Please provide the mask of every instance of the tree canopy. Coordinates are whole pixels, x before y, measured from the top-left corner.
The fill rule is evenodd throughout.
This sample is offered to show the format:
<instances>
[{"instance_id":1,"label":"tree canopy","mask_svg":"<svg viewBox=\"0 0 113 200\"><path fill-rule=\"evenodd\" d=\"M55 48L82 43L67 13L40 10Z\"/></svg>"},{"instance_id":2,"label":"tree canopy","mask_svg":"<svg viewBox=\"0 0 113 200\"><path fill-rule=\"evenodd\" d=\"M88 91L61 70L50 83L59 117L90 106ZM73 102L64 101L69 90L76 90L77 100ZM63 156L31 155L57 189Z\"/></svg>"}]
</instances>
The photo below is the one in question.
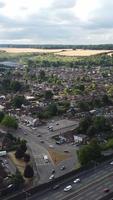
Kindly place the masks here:
<instances>
[{"instance_id":1,"label":"tree canopy","mask_svg":"<svg viewBox=\"0 0 113 200\"><path fill-rule=\"evenodd\" d=\"M5 115L5 116L1 122L1 126L2 125L8 128L12 128L17 129L18 128L18 124L15 118L11 116L7 115Z\"/></svg>"}]
</instances>

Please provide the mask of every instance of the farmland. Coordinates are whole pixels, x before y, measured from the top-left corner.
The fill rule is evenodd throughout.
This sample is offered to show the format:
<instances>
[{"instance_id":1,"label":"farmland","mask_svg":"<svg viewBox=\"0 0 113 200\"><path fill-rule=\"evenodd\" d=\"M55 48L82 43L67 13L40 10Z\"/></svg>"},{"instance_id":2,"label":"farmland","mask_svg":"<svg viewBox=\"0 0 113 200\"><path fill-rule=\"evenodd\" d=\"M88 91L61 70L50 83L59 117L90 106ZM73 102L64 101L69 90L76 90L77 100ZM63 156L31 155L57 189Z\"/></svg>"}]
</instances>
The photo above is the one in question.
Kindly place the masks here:
<instances>
[{"instance_id":1,"label":"farmland","mask_svg":"<svg viewBox=\"0 0 113 200\"><path fill-rule=\"evenodd\" d=\"M44 49L30 48L0 48L0 51L4 51L8 53L16 53L14 54L21 53L53 53L62 51L62 49Z\"/></svg>"},{"instance_id":2,"label":"farmland","mask_svg":"<svg viewBox=\"0 0 113 200\"><path fill-rule=\"evenodd\" d=\"M9 53L17 54L20 53L18 54L23 53L45 53L43 54L48 53L46 54L51 53L55 53L53 54L61 56L74 57L90 56L94 55L103 54L109 52L107 53L111 53L111 50L92 50L76 49L77 50L69 49L47 49L31 48L0 48L0 51L3 52L3 51Z\"/></svg>"},{"instance_id":3,"label":"farmland","mask_svg":"<svg viewBox=\"0 0 113 200\"><path fill-rule=\"evenodd\" d=\"M108 53L112 51L108 50L88 50L78 49L76 50L63 50L65 51L55 53L55 54L63 56L69 56L67 57L72 56L80 57L85 56L90 56L94 55L103 54L108 52Z\"/></svg>"}]
</instances>

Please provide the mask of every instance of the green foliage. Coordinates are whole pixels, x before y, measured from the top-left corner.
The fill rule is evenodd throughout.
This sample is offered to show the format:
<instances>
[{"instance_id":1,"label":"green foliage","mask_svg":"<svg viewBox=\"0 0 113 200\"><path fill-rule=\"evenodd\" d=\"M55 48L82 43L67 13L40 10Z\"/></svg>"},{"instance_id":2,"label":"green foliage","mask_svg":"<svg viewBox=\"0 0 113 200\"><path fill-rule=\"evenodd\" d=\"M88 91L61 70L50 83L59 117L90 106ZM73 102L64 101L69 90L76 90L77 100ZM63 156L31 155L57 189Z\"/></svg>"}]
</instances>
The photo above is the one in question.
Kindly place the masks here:
<instances>
[{"instance_id":1,"label":"green foliage","mask_svg":"<svg viewBox=\"0 0 113 200\"><path fill-rule=\"evenodd\" d=\"M51 90L47 90L46 92L45 90L45 99L47 100L51 100L53 96L53 94Z\"/></svg>"},{"instance_id":2,"label":"green foliage","mask_svg":"<svg viewBox=\"0 0 113 200\"><path fill-rule=\"evenodd\" d=\"M32 167L29 165L27 165L24 171L24 177L27 178L32 178L34 176L34 172Z\"/></svg>"},{"instance_id":3,"label":"green foliage","mask_svg":"<svg viewBox=\"0 0 113 200\"><path fill-rule=\"evenodd\" d=\"M38 78L41 82L46 80L45 70L44 72L44 70L40 70Z\"/></svg>"},{"instance_id":4,"label":"green foliage","mask_svg":"<svg viewBox=\"0 0 113 200\"><path fill-rule=\"evenodd\" d=\"M81 148L78 152L78 157L79 161L81 164L82 165L87 165L93 162L97 162L101 157L101 149L99 145L96 140L92 140L94 141L91 141L91 143Z\"/></svg>"},{"instance_id":5,"label":"green foliage","mask_svg":"<svg viewBox=\"0 0 113 200\"><path fill-rule=\"evenodd\" d=\"M24 152L20 147L18 148L17 149L15 153L15 157L18 159L20 159L24 157Z\"/></svg>"},{"instance_id":6,"label":"green foliage","mask_svg":"<svg viewBox=\"0 0 113 200\"><path fill-rule=\"evenodd\" d=\"M53 104L49 104L48 108L48 112L49 112L51 116L56 116L58 111L57 106L55 103L51 103Z\"/></svg>"},{"instance_id":7,"label":"green foliage","mask_svg":"<svg viewBox=\"0 0 113 200\"><path fill-rule=\"evenodd\" d=\"M15 118L11 116L7 115L5 115L5 116L1 122L1 126L2 125L8 128L12 128L17 129L18 128L18 124Z\"/></svg>"},{"instance_id":8,"label":"green foliage","mask_svg":"<svg viewBox=\"0 0 113 200\"><path fill-rule=\"evenodd\" d=\"M17 108L21 108L22 104L26 103L25 97L23 96L15 96L13 100L12 101L14 107Z\"/></svg>"},{"instance_id":9,"label":"green foliage","mask_svg":"<svg viewBox=\"0 0 113 200\"><path fill-rule=\"evenodd\" d=\"M5 115L4 112L0 111L0 124L3 119Z\"/></svg>"},{"instance_id":10,"label":"green foliage","mask_svg":"<svg viewBox=\"0 0 113 200\"><path fill-rule=\"evenodd\" d=\"M13 183L14 185L17 189L21 187L22 185L23 187L24 181L24 180L20 172L17 170L15 174L11 175L10 179L11 178L12 185Z\"/></svg>"},{"instance_id":11,"label":"green foliage","mask_svg":"<svg viewBox=\"0 0 113 200\"><path fill-rule=\"evenodd\" d=\"M27 164L30 160L30 155L26 153L24 155L24 160Z\"/></svg>"},{"instance_id":12,"label":"green foliage","mask_svg":"<svg viewBox=\"0 0 113 200\"><path fill-rule=\"evenodd\" d=\"M106 133L106 136L110 136L108 135L108 131L110 133L112 132L112 128L111 123L109 120L102 116L97 116L93 117L89 117L85 118L80 121L79 126L77 129L77 132L80 133L88 135L90 137L95 137L93 136L97 135L102 132L102 133Z\"/></svg>"},{"instance_id":13,"label":"green foliage","mask_svg":"<svg viewBox=\"0 0 113 200\"><path fill-rule=\"evenodd\" d=\"M17 92L17 91L21 91L22 87L21 83L18 81L12 81L10 86L12 91Z\"/></svg>"}]
</instances>

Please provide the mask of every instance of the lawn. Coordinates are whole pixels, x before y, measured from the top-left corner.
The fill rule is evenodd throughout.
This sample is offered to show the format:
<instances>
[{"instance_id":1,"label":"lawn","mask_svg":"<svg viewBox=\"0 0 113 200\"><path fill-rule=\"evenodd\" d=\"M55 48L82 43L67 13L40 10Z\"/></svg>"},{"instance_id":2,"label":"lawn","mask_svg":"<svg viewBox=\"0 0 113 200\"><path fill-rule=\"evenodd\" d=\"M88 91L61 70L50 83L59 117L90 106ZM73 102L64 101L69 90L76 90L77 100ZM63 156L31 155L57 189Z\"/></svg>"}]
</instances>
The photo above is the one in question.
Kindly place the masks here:
<instances>
[{"instance_id":1,"label":"lawn","mask_svg":"<svg viewBox=\"0 0 113 200\"><path fill-rule=\"evenodd\" d=\"M16 159L14 153L15 155L15 151L11 152L8 153L10 154L8 154L10 158L14 164L18 169L21 173L23 175L25 167L25 162L22 160L20 160Z\"/></svg>"},{"instance_id":2,"label":"lawn","mask_svg":"<svg viewBox=\"0 0 113 200\"><path fill-rule=\"evenodd\" d=\"M69 157L72 156L68 153L69 154L65 153L51 149L49 147L48 151L55 165L59 164L60 162L64 160L69 159Z\"/></svg>"}]
</instances>

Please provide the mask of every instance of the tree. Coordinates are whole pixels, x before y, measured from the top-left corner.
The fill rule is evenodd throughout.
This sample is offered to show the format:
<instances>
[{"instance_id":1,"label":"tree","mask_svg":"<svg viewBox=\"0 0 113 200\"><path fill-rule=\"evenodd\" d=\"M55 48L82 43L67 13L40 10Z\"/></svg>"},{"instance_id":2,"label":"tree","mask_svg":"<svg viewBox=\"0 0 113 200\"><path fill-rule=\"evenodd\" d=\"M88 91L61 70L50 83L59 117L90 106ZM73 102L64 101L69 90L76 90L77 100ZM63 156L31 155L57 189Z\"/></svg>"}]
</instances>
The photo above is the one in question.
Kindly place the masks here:
<instances>
[{"instance_id":1,"label":"tree","mask_svg":"<svg viewBox=\"0 0 113 200\"><path fill-rule=\"evenodd\" d=\"M11 90L13 90L15 92L20 91L22 88L22 86L20 82L18 81L12 81L11 84Z\"/></svg>"},{"instance_id":2,"label":"tree","mask_svg":"<svg viewBox=\"0 0 113 200\"><path fill-rule=\"evenodd\" d=\"M2 121L5 115L4 112L0 111L0 123Z\"/></svg>"},{"instance_id":3,"label":"tree","mask_svg":"<svg viewBox=\"0 0 113 200\"><path fill-rule=\"evenodd\" d=\"M48 109L49 113L53 116L55 116L56 115L58 111L57 107L55 103L51 103L53 104L49 104Z\"/></svg>"},{"instance_id":4,"label":"tree","mask_svg":"<svg viewBox=\"0 0 113 200\"><path fill-rule=\"evenodd\" d=\"M46 92L45 90L45 99L47 100L51 100L53 96L53 94L51 90L47 90Z\"/></svg>"},{"instance_id":5,"label":"tree","mask_svg":"<svg viewBox=\"0 0 113 200\"><path fill-rule=\"evenodd\" d=\"M27 164L30 160L30 155L26 153L24 155L24 160Z\"/></svg>"},{"instance_id":6,"label":"tree","mask_svg":"<svg viewBox=\"0 0 113 200\"><path fill-rule=\"evenodd\" d=\"M90 109L88 102L84 102L82 101L78 103L78 107L79 107L81 111L89 111Z\"/></svg>"},{"instance_id":7,"label":"tree","mask_svg":"<svg viewBox=\"0 0 113 200\"><path fill-rule=\"evenodd\" d=\"M44 70L40 70L38 78L40 79L38 80L45 81L46 77L45 72Z\"/></svg>"},{"instance_id":8,"label":"tree","mask_svg":"<svg viewBox=\"0 0 113 200\"><path fill-rule=\"evenodd\" d=\"M25 102L25 97L23 96L15 96L12 102L13 102L13 106L16 108L21 108L22 104L26 103Z\"/></svg>"},{"instance_id":9,"label":"tree","mask_svg":"<svg viewBox=\"0 0 113 200\"><path fill-rule=\"evenodd\" d=\"M21 142L20 149L25 153L27 149L27 147L26 143L23 142L22 144Z\"/></svg>"},{"instance_id":10,"label":"tree","mask_svg":"<svg viewBox=\"0 0 113 200\"><path fill-rule=\"evenodd\" d=\"M79 126L77 130L78 130L78 134L79 132L85 134L86 134L88 129L89 129L89 128L91 124L91 118L89 117L85 117L87 118L82 119L79 124Z\"/></svg>"},{"instance_id":11,"label":"tree","mask_svg":"<svg viewBox=\"0 0 113 200\"><path fill-rule=\"evenodd\" d=\"M24 157L24 152L20 147L18 148L17 149L15 153L15 157L18 159L20 159Z\"/></svg>"},{"instance_id":12,"label":"tree","mask_svg":"<svg viewBox=\"0 0 113 200\"><path fill-rule=\"evenodd\" d=\"M96 116L98 117L94 117L93 120L93 125L97 132L101 131L105 132L108 131L112 131L112 129L110 121L108 120L103 116Z\"/></svg>"},{"instance_id":13,"label":"tree","mask_svg":"<svg viewBox=\"0 0 113 200\"><path fill-rule=\"evenodd\" d=\"M28 164L25 168L24 173L24 177L27 178L31 178L35 175L34 174L33 168L29 165Z\"/></svg>"},{"instance_id":14,"label":"tree","mask_svg":"<svg viewBox=\"0 0 113 200\"><path fill-rule=\"evenodd\" d=\"M101 149L99 145L96 140L92 140L91 143L81 148L78 152L78 158L82 166L83 165L87 165L93 162L97 162L101 156Z\"/></svg>"},{"instance_id":15,"label":"tree","mask_svg":"<svg viewBox=\"0 0 113 200\"><path fill-rule=\"evenodd\" d=\"M1 122L1 126L2 125L8 128L12 128L17 129L18 128L18 124L15 118L11 116L7 115L5 115L5 116Z\"/></svg>"},{"instance_id":16,"label":"tree","mask_svg":"<svg viewBox=\"0 0 113 200\"><path fill-rule=\"evenodd\" d=\"M16 173L12 175L11 176L11 181L13 185L14 183L14 185L17 189L21 187L24 183L24 181L23 177L19 171L17 170L16 169Z\"/></svg>"}]
</instances>

